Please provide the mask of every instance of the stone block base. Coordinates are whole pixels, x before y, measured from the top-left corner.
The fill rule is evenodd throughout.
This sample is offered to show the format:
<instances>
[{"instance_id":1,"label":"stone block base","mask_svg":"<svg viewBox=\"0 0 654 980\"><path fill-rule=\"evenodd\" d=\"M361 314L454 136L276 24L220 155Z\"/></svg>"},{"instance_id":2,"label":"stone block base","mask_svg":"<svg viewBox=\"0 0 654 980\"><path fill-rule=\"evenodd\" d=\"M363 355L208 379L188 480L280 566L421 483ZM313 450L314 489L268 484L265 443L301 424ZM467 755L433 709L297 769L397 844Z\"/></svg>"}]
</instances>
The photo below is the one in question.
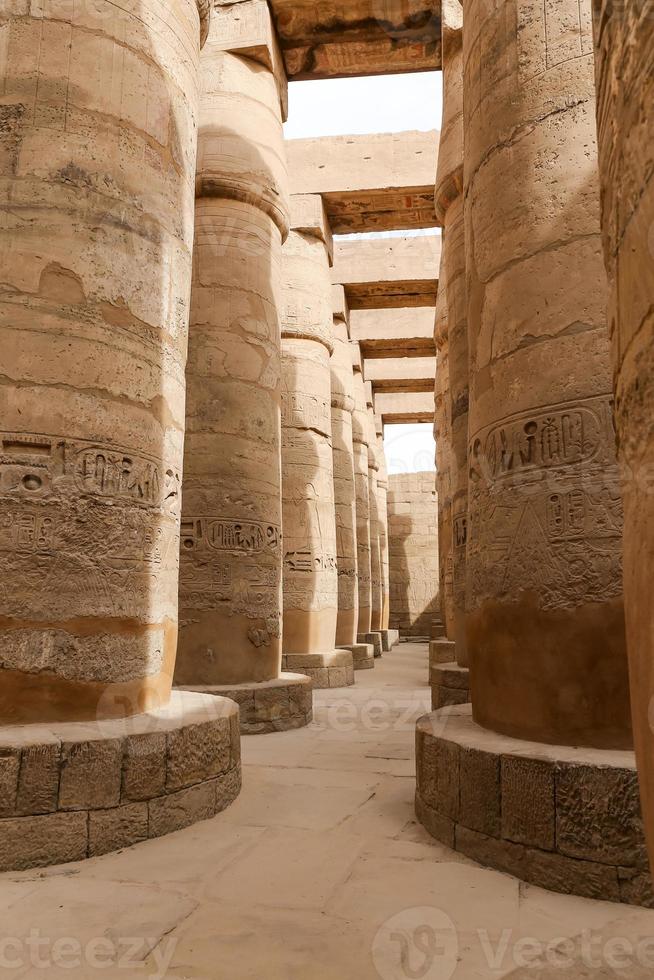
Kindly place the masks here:
<instances>
[{"instance_id":1,"label":"stone block base","mask_svg":"<svg viewBox=\"0 0 654 980\"><path fill-rule=\"evenodd\" d=\"M632 752L569 748L515 740L483 729L474 723L470 704L444 708L418 720L416 740L417 783L416 816L434 838L477 862L552 891L654 908L654 895L643 833L635 758Z\"/></svg>"},{"instance_id":2,"label":"stone block base","mask_svg":"<svg viewBox=\"0 0 654 980\"><path fill-rule=\"evenodd\" d=\"M236 702L240 709L240 734L263 734L285 731L304 727L312 721L312 679L305 674L282 673L279 678L265 682L235 685L215 686L202 686L184 689L206 694L228 698Z\"/></svg>"},{"instance_id":3,"label":"stone block base","mask_svg":"<svg viewBox=\"0 0 654 980\"><path fill-rule=\"evenodd\" d=\"M455 659L455 642L447 639L439 639L435 640L431 640L429 644L429 664L430 668L435 665L452 663Z\"/></svg>"},{"instance_id":4,"label":"stone block base","mask_svg":"<svg viewBox=\"0 0 654 980\"><path fill-rule=\"evenodd\" d=\"M240 742L237 705L232 701L200 694L175 691L165 708L128 718L108 721L0 728L0 871L16 871L76 861L125 848L151 838L162 836L209 818L226 808L239 794L241 783Z\"/></svg>"},{"instance_id":5,"label":"stone block base","mask_svg":"<svg viewBox=\"0 0 654 980\"><path fill-rule=\"evenodd\" d=\"M381 633L377 631L364 634L360 634L357 638L357 642L372 645L374 652L374 657L377 658L381 657L383 652Z\"/></svg>"},{"instance_id":6,"label":"stone block base","mask_svg":"<svg viewBox=\"0 0 654 980\"><path fill-rule=\"evenodd\" d=\"M399 631L387 629L379 631L382 642L382 652L391 652L393 648L399 641Z\"/></svg>"},{"instance_id":7,"label":"stone block base","mask_svg":"<svg viewBox=\"0 0 654 980\"><path fill-rule=\"evenodd\" d=\"M447 635L444 623L441 619L433 619L431 626L431 640L446 639Z\"/></svg>"},{"instance_id":8,"label":"stone block base","mask_svg":"<svg viewBox=\"0 0 654 980\"><path fill-rule=\"evenodd\" d=\"M430 683L432 695L432 710L437 710L443 707L469 703L471 699L469 669L461 667L455 662L443 664L433 664L430 668Z\"/></svg>"},{"instance_id":9,"label":"stone block base","mask_svg":"<svg viewBox=\"0 0 654 980\"><path fill-rule=\"evenodd\" d=\"M374 649L371 644L363 643L341 646L339 649L347 650L352 653L353 659L354 670L370 669L374 668Z\"/></svg>"},{"instance_id":10,"label":"stone block base","mask_svg":"<svg viewBox=\"0 0 654 980\"><path fill-rule=\"evenodd\" d=\"M351 686L355 684L353 656L349 650L343 649L338 649L331 653L305 654L283 654L282 663L283 670L306 675L312 679L314 689L330 689Z\"/></svg>"}]
</instances>

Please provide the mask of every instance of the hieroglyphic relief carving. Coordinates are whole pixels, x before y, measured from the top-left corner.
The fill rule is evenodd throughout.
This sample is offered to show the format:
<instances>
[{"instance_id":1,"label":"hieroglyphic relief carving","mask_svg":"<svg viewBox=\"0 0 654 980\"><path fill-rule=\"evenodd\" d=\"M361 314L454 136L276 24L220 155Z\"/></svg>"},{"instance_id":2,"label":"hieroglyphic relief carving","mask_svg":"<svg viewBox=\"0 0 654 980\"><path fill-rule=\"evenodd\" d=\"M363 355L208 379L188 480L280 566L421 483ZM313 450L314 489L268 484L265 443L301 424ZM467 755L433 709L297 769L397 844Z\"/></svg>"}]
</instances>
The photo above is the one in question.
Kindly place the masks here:
<instances>
[{"instance_id":1,"label":"hieroglyphic relief carving","mask_svg":"<svg viewBox=\"0 0 654 980\"><path fill-rule=\"evenodd\" d=\"M542 608L570 607L585 602L603 601L621 595L620 560L622 519L622 505L613 450L612 398L605 396L513 416L474 435L470 447L470 527L468 531L469 595L476 605L498 592L498 584L505 595L534 590Z\"/></svg>"}]
</instances>

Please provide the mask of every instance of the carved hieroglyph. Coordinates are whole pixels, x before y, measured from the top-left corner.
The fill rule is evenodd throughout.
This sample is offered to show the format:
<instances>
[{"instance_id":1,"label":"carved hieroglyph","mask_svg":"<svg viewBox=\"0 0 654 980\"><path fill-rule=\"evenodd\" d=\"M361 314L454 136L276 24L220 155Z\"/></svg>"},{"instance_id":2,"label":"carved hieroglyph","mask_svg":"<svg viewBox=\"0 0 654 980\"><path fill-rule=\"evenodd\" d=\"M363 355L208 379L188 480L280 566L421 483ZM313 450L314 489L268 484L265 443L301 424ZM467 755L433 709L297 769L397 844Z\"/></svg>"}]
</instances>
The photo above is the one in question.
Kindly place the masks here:
<instances>
[{"instance_id":1,"label":"carved hieroglyph","mask_svg":"<svg viewBox=\"0 0 654 980\"><path fill-rule=\"evenodd\" d=\"M363 636L371 631L371 540L368 462L368 447L370 438L365 391L359 347L358 343L351 342L354 382L355 406L353 416L353 439L356 505L357 556L359 603L358 635Z\"/></svg>"},{"instance_id":2,"label":"carved hieroglyph","mask_svg":"<svg viewBox=\"0 0 654 980\"><path fill-rule=\"evenodd\" d=\"M193 233L200 22L195 0L111 4L101 1L94 4L3 4L0 13L1 48L0 168L2 172L0 335L2 362L0 457L0 549L4 574L0 592L0 722L71 721L132 714L168 702L176 650L180 480L184 423L184 374Z\"/></svg>"},{"instance_id":3,"label":"carved hieroglyph","mask_svg":"<svg viewBox=\"0 0 654 980\"><path fill-rule=\"evenodd\" d=\"M338 581L332 445L330 358L333 348L333 320L329 263L331 242L328 225L320 198L316 196L292 197L292 229L283 251L284 308L282 327L282 441L284 556L283 584L284 616L284 654L334 653L338 602Z\"/></svg>"},{"instance_id":4,"label":"carved hieroglyph","mask_svg":"<svg viewBox=\"0 0 654 980\"><path fill-rule=\"evenodd\" d=\"M177 684L220 685L271 680L279 676L281 660L281 587L282 565L280 430L281 355L280 316L281 245L288 228L287 178L282 129L282 108L286 86L265 63L266 54L272 65L278 52L266 3L250 2L241 6L235 21L232 8L217 7L201 61L202 86L196 198L196 224L189 343L180 582L180 635L176 679ZM267 43L254 50L242 39L243 18L255 14L267 19Z\"/></svg>"},{"instance_id":5,"label":"carved hieroglyph","mask_svg":"<svg viewBox=\"0 0 654 980\"><path fill-rule=\"evenodd\" d=\"M447 637L452 640L454 633L452 534L451 465L452 446L451 441L451 409L449 389L449 361L446 285L443 271L440 276L436 308L434 338L437 354L435 386L435 418L434 431L436 446L436 482L438 505L439 579L440 609ZM442 259L440 268L444 271L444 263Z\"/></svg>"},{"instance_id":6,"label":"carved hieroglyph","mask_svg":"<svg viewBox=\"0 0 654 980\"><path fill-rule=\"evenodd\" d=\"M359 597L358 590L356 527L356 497L354 477L354 460L352 415L354 410L354 381L350 350L346 301L343 287L334 285L332 293L333 303L333 334L334 350L331 360L331 406L337 563L338 575L338 615L336 633L336 646L356 645L357 637Z\"/></svg>"},{"instance_id":7,"label":"carved hieroglyph","mask_svg":"<svg viewBox=\"0 0 654 980\"><path fill-rule=\"evenodd\" d=\"M600 172L605 255L611 288L609 311L616 390L617 423L624 479L625 524L624 539L626 617L634 718L634 731L642 797L651 855L654 860L654 606L651 596L651 572L654 555L654 507L652 501L654 462L654 247L654 119L651 112L654 99L653 11L651 3L623 4L597 2L595 26Z\"/></svg>"},{"instance_id":8,"label":"carved hieroglyph","mask_svg":"<svg viewBox=\"0 0 654 980\"><path fill-rule=\"evenodd\" d=\"M622 511L615 456L609 352L605 321L606 281L600 246L592 41L588 0L497 5L491 0L474 0L464 13L466 230L471 386L469 430L468 617L474 715L482 725L519 738L600 747L626 747L631 742L621 576Z\"/></svg>"},{"instance_id":9,"label":"carved hieroglyph","mask_svg":"<svg viewBox=\"0 0 654 980\"><path fill-rule=\"evenodd\" d=\"M388 505L389 509L390 589L390 625L406 636L429 637L433 618L438 608L439 596L438 510L433 471L408 474L394 474L389 477Z\"/></svg>"},{"instance_id":10,"label":"carved hieroglyph","mask_svg":"<svg viewBox=\"0 0 654 980\"><path fill-rule=\"evenodd\" d=\"M465 265L465 245L463 203L463 119L462 8L458 0L446 0L443 6L443 56L444 116L441 136L435 197L436 211L443 228L444 242L441 269L446 286L449 399L451 502L451 543L448 557L451 561L452 607L452 638L456 643L457 662L462 666L468 666L466 631L466 546L468 515L468 474L467 469L469 381L468 334Z\"/></svg>"}]
</instances>

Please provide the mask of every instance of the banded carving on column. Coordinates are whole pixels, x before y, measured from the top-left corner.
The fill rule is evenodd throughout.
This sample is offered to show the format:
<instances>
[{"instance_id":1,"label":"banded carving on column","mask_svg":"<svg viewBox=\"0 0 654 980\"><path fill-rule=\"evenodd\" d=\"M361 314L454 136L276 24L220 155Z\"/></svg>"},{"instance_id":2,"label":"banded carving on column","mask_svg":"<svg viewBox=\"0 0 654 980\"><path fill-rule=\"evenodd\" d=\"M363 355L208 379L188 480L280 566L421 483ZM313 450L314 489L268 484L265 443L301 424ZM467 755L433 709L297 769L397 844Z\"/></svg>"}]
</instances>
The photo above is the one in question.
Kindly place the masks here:
<instances>
[{"instance_id":1,"label":"banded carving on column","mask_svg":"<svg viewBox=\"0 0 654 980\"><path fill-rule=\"evenodd\" d=\"M180 588L180 637L176 684L225 694L240 701L243 732L278 730L306 723L311 708L305 678L280 678L282 617L281 444L280 417L281 379L280 293L282 240L288 235L288 181L282 129L286 100L286 81L270 12L265 0L248 0L235 6L217 5L201 62L202 89L196 196L196 226L189 342Z\"/></svg>"},{"instance_id":2,"label":"banded carving on column","mask_svg":"<svg viewBox=\"0 0 654 980\"><path fill-rule=\"evenodd\" d=\"M636 751L651 857L654 861L654 732L652 725L654 698L654 605L651 599L651 570L654 557L654 508L652 504L652 474L654 470L654 253L654 120L651 113L654 100L653 4L618 4L597 0L594 5L595 25L595 54L598 97L597 110L605 260L611 288L609 310L619 443L624 480L625 526L624 530L625 602Z\"/></svg>"},{"instance_id":3,"label":"banded carving on column","mask_svg":"<svg viewBox=\"0 0 654 980\"><path fill-rule=\"evenodd\" d=\"M469 379L465 241L463 217L463 119L462 7L458 0L446 0L443 6L442 35L443 61L444 105L435 196L436 212L443 228L442 272L446 288L449 398L451 505L451 544L447 544L452 571L451 638L456 644L456 657L460 666L468 666L466 630L466 549L468 529L468 423Z\"/></svg>"},{"instance_id":4,"label":"banded carving on column","mask_svg":"<svg viewBox=\"0 0 654 980\"><path fill-rule=\"evenodd\" d=\"M468 616L474 715L481 725L521 739L604 748L627 748L631 743L621 570L622 509L616 462L609 349L605 323L606 277L602 262L599 221L593 60L589 0L501 5L489 0L473 0L465 6L465 155L466 231L471 368L469 468L470 482L468 569L470 610Z\"/></svg>"},{"instance_id":5,"label":"banded carving on column","mask_svg":"<svg viewBox=\"0 0 654 980\"><path fill-rule=\"evenodd\" d=\"M131 3L85 5L74 13L65 5L5 5L0 13L2 106L0 168L2 172L2 284L0 288L0 344L3 351L0 548L5 576L0 594L1 633L0 722L13 723L83 720L132 714L168 703L176 652L180 481L184 424L184 372L193 233L193 182L195 173L200 22L195 0L175 0L164 10L155 0L142 0L138 17Z\"/></svg>"},{"instance_id":6,"label":"banded carving on column","mask_svg":"<svg viewBox=\"0 0 654 980\"><path fill-rule=\"evenodd\" d=\"M312 676L316 687L338 687L354 683L352 653L336 650L336 630L338 614L338 579L332 438L330 358L334 349L330 267L333 253L330 227L319 195L296 195L292 197L291 231L283 252L284 308L282 328L282 448L284 555L284 665Z\"/></svg>"},{"instance_id":7,"label":"banded carving on column","mask_svg":"<svg viewBox=\"0 0 654 980\"><path fill-rule=\"evenodd\" d=\"M382 419L376 413L375 417L379 468L377 476L379 508L379 531L381 562L382 598L382 611L381 630L388 631L390 623L390 591L389 568L388 517L388 475L384 444Z\"/></svg>"},{"instance_id":8,"label":"banded carving on column","mask_svg":"<svg viewBox=\"0 0 654 980\"><path fill-rule=\"evenodd\" d=\"M356 506L357 554L359 601L358 634L361 641L371 630L371 551L370 506L368 467L368 450L370 435L368 423L365 386L362 371L362 365L359 344L351 341L351 349L354 381L355 405L353 416L353 436Z\"/></svg>"}]
</instances>

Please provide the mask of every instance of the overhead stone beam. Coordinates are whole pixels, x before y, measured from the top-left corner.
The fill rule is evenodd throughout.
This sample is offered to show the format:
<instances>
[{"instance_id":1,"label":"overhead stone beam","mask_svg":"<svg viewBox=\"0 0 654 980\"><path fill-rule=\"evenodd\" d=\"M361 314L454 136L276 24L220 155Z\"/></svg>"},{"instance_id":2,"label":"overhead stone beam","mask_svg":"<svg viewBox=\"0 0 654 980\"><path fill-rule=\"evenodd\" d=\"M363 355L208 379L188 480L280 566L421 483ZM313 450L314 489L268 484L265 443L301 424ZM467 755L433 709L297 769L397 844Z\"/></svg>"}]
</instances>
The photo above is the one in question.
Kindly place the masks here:
<instances>
[{"instance_id":1,"label":"overhead stone beam","mask_svg":"<svg viewBox=\"0 0 654 980\"><path fill-rule=\"evenodd\" d=\"M350 310L421 307L435 307L441 247L440 235L414 237L338 240L334 244L335 248L332 282L344 285Z\"/></svg>"},{"instance_id":2,"label":"overhead stone beam","mask_svg":"<svg viewBox=\"0 0 654 980\"><path fill-rule=\"evenodd\" d=\"M401 393L379 392L375 395L375 412L382 417L383 424L414 423L422 422L433 423L434 415L434 397L433 392L405 392Z\"/></svg>"},{"instance_id":3,"label":"overhead stone beam","mask_svg":"<svg viewBox=\"0 0 654 980\"><path fill-rule=\"evenodd\" d=\"M376 135L330 137L287 141L286 146L292 194L321 194L333 233L338 234L428 228L438 226L434 203L439 133L433 130L429 132L411 132Z\"/></svg>"},{"instance_id":4,"label":"overhead stone beam","mask_svg":"<svg viewBox=\"0 0 654 980\"><path fill-rule=\"evenodd\" d=\"M436 368L436 357L425 356L423 357L405 357L365 360L364 367L364 376L367 381L371 382L375 398L382 392L426 392L431 394L433 402L434 385Z\"/></svg>"},{"instance_id":5,"label":"overhead stone beam","mask_svg":"<svg viewBox=\"0 0 654 980\"><path fill-rule=\"evenodd\" d=\"M350 313L350 338L358 342L364 359L381 358L414 357L425 357L434 353L434 331L435 309L431 307L417 307L405 309L355 310Z\"/></svg>"},{"instance_id":6,"label":"overhead stone beam","mask_svg":"<svg viewBox=\"0 0 654 980\"><path fill-rule=\"evenodd\" d=\"M441 68L441 33L440 0L363 0L270 0L276 22L289 80L329 78L436 70Z\"/></svg>"}]
</instances>

